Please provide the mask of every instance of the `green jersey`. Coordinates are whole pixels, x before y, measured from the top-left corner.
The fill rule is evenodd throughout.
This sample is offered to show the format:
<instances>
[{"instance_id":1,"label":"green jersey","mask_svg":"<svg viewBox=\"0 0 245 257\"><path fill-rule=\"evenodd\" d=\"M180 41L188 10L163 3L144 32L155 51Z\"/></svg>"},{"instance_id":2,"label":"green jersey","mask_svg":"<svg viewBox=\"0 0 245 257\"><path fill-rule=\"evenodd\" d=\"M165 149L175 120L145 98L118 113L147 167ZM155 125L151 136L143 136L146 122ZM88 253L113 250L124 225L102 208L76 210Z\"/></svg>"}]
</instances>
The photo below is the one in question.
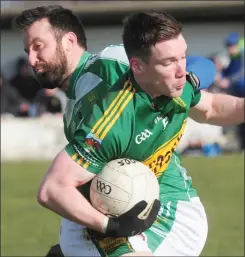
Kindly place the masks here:
<instances>
[{"instance_id":1,"label":"green jersey","mask_svg":"<svg viewBox=\"0 0 245 257\"><path fill-rule=\"evenodd\" d=\"M87 107L98 101L105 92L105 88L107 89L111 88L121 75L129 68L128 61L123 45L111 45L97 54L92 54L86 51L83 54L72 76L69 88L67 94L68 100L64 116L65 134L69 142L71 141L78 125L78 121L82 123L81 117L84 117L85 111Z\"/></svg>"},{"instance_id":2,"label":"green jersey","mask_svg":"<svg viewBox=\"0 0 245 257\"><path fill-rule=\"evenodd\" d=\"M66 151L74 161L89 171L98 174L109 161L119 158L135 159L144 163L152 170L158 179L160 186L161 197L166 197L181 200L187 200L191 197L196 196L196 191L192 188L191 179L187 177L185 169L181 166L181 162L175 151L184 131L190 107L198 103L201 95L190 82L186 83L181 96L173 99L163 96L152 100L136 83L126 62L112 58L109 51L124 51L123 46L111 46L95 56L85 53L82 58L73 77L68 94L69 100L66 113L64 117L65 133L69 143L66 147ZM88 198L89 183L83 187L83 194Z\"/></svg>"}]
</instances>

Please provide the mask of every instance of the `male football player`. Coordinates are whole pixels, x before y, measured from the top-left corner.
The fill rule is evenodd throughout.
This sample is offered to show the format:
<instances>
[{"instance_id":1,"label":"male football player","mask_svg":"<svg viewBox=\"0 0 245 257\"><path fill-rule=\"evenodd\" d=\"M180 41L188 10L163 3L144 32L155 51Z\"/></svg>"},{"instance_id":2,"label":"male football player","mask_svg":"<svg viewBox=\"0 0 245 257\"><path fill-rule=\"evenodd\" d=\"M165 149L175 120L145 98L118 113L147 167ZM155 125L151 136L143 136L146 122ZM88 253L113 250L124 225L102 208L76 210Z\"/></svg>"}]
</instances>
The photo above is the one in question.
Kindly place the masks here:
<instances>
[{"instance_id":1,"label":"male football player","mask_svg":"<svg viewBox=\"0 0 245 257\"><path fill-rule=\"evenodd\" d=\"M174 151L184 130L185 122L191 107L198 106L202 101L201 94L198 90L198 84L192 73L186 74L186 44L181 32L181 27L171 16L158 13L140 13L129 17L124 26L124 42L127 56L123 46L110 46L95 56L87 52L86 38L81 24L70 11L56 6L45 6L25 11L15 21L24 28L25 40L25 48L38 80L51 88L59 87L66 91L69 100L64 118L65 133L69 143L55 158L40 187L38 194L38 202L63 217L60 238L61 247L65 256L92 256L109 255L116 256L173 255L180 254L185 255L200 254L205 242L207 231L205 211L190 180ZM160 200L161 206L156 201L146 221L139 220L137 216L146 205L141 203L124 215L117 218L109 218L93 208L89 202L89 187L91 179L111 160L124 157L136 159L149 166L158 178L161 190ZM225 106L227 113L217 112L222 122L232 115L236 106L230 109ZM144 138L140 136L146 128L153 134ZM146 231L139 236L131 236L133 231ZM240 122L241 116L237 114L237 119L229 122ZM229 99L234 102L238 102L236 98ZM212 76L206 69L207 77ZM241 112L241 108L237 108L236 112ZM156 221L154 217L159 209ZM150 226L154 218L155 222Z\"/></svg>"}]
</instances>

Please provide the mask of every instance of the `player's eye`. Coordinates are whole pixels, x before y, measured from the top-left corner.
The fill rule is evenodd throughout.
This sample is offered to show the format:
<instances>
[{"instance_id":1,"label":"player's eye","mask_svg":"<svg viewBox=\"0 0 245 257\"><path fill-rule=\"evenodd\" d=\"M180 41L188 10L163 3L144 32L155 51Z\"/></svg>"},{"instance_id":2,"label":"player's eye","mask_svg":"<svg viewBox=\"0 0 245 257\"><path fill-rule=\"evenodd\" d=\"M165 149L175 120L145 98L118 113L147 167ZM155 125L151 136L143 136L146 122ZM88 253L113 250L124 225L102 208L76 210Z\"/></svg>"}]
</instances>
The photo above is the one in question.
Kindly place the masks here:
<instances>
[{"instance_id":1,"label":"player's eye","mask_svg":"<svg viewBox=\"0 0 245 257\"><path fill-rule=\"evenodd\" d=\"M170 66L173 62L174 61L169 61L171 60L165 62L164 61L162 65L166 67L166 66Z\"/></svg>"},{"instance_id":2,"label":"player's eye","mask_svg":"<svg viewBox=\"0 0 245 257\"><path fill-rule=\"evenodd\" d=\"M35 44L33 48L35 52L36 51L37 51L41 49L43 45L41 44Z\"/></svg>"}]
</instances>

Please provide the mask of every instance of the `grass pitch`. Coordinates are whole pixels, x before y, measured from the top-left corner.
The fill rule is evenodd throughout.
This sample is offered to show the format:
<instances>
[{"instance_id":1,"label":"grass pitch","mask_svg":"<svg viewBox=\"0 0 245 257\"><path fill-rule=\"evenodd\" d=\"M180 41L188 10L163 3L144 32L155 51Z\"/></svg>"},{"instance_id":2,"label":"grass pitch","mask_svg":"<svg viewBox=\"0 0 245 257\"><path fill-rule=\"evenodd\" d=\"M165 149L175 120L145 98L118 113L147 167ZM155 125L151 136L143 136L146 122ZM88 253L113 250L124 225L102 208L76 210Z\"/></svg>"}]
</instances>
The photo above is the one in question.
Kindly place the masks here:
<instances>
[{"instance_id":1,"label":"grass pitch","mask_svg":"<svg viewBox=\"0 0 245 257\"><path fill-rule=\"evenodd\" d=\"M29 162L13 163L2 163L1 173L1 256L45 256L51 245L56 244L58 241L60 218L56 215L38 205L36 199L36 193L40 182L49 165L49 162ZM183 158L183 163L192 177L194 187L198 189L199 195L205 207L209 223L209 235L202 256L244 256L244 156L240 154L235 155L223 156L214 158L196 157L187 157Z\"/></svg>"}]
</instances>

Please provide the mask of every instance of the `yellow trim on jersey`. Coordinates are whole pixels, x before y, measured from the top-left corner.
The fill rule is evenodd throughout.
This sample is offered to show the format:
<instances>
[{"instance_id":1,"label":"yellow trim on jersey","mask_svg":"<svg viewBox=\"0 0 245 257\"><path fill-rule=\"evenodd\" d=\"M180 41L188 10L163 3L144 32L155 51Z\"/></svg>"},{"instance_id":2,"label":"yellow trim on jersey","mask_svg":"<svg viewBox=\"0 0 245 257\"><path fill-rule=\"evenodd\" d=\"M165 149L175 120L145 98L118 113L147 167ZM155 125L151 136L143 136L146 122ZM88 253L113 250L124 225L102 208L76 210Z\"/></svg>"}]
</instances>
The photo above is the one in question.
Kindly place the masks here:
<instances>
[{"instance_id":1,"label":"yellow trim on jersey","mask_svg":"<svg viewBox=\"0 0 245 257\"><path fill-rule=\"evenodd\" d=\"M128 81L126 81L124 85L122 91L121 89L117 96L113 101L108 108L104 113L103 115L96 123L93 127L91 131L91 133L95 133L94 132L100 124L101 123L104 121L105 117L111 110L117 101L121 96L124 92L124 90L128 84Z\"/></svg>"},{"instance_id":2,"label":"yellow trim on jersey","mask_svg":"<svg viewBox=\"0 0 245 257\"><path fill-rule=\"evenodd\" d=\"M99 138L104 139L100 136L101 131L105 128L107 124L110 124L110 120L111 120L115 119L112 117L115 116L115 115L118 111L119 106L121 105L127 96L128 95L130 94L130 90L131 90L133 86L131 84L130 87L125 90L122 96L118 101L117 103L112 110L110 114L106 118L100 127L96 132L95 134L99 136L99 137Z\"/></svg>"},{"instance_id":3,"label":"yellow trim on jersey","mask_svg":"<svg viewBox=\"0 0 245 257\"><path fill-rule=\"evenodd\" d=\"M179 97L173 98L173 100L178 104L183 107L186 107L186 103Z\"/></svg>"},{"instance_id":4,"label":"yellow trim on jersey","mask_svg":"<svg viewBox=\"0 0 245 257\"><path fill-rule=\"evenodd\" d=\"M102 134L100 138L103 140L107 134L108 132L115 123L119 117L122 113L126 106L130 101L133 97L135 92L135 89L132 89L134 90L130 93L125 101L119 109L118 110L116 105L115 112L117 109L117 112L115 116L108 125ZM118 107L120 104L122 103L118 103Z\"/></svg>"},{"instance_id":5,"label":"yellow trim on jersey","mask_svg":"<svg viewBox=\"0 0 245 257\"><path fill-rule=\"evenodd\" d=\"M168 144L169 144L169 142L173 140L175 137L176 139L176 135L177 137L180 131L181 132L185 127L187 120L184 120L183 124L180 130L169 140L159 147L158 148L154 153L145 160L144 161L144 162L150 159L150 157L151 159L153 155L164 147Z\"/></svg>"},{"instance_id":6,"label":"yellow trim on jersey","mask_svg":"<svg viewBox=\"0 0 245 257\"><path fill-rule=\"evenodd\" d=\"M89 162L86 162L83 166L86 170L89 166L90 165Z\"/></svg>"},{"instance_id":7,"label":"yellow trim on jersey","mask_svg":"<svg viewBox=\"0 0 245 257\"><path fill-rule=\"evenodd\" d=\"M83 161L83 158L82 157L78 159L77 164L81 165Z\"/></svg>"},{"instance_id":8,"label":"yellow trim on jersey","mask_svg":"<svg viewBox=\"0 0 245 257\"><path fill-rule=\"evenodd\" d=\"M110 123L114 124L115 122L115 118L116 116L118 120L118 111L122 109L120 108L119 110L120 104L121 106L122 102L125 109L126 104L123 103L126 97L126 101L128 104L128 96L133 96L132 91L133 85L129 82L131 81L126 81L124 85L122 91L121 89L117 96L109 106L108 108L100 119L93 127L91 131L97 138L102 139L103 139L107 133L109 131L106 127L108 125L111 129ZM102 131L106 128L106 133L103 132ZM102 133L103 137L99 135ZM121 114L123 110L124 109L119 113ZM132 99L132 98L133 97L129 98Z\"/></svg>"},{"instance_id":9,"label":"yellow trim on jersey","mask_svg":"<svg viewBox=\"0 0 245 257\"><path fill-rule=\"evenodd\" d=\"M186 120L185 120L180 130L168 141L162 145L149 157L145 160L142 162L146 165L153 171L156 176L156 177L160 177L162 174L166 169L167 168L172 156L174 150L176 149L179 142L183 134L186 124Z\"/></svg>"},{"instance_id":10,"label":"yellow trim on jersey","mask_svg":"<svg viewBox=\"0 0 245 257\"><path fill-rule=\"evenodd\" d=\"M131 250L132 252L136 252L135 251L133 248L131 244L128 240L128 238L126 243L130 251Z\"/></svg>"},{"instance_id":11,"label":"yellow trim on jersey","mask_svg":"<svg viewBox=\"0 0 245 257\"><path fill-rule=\"evenodd\" d=\"M78 153L76 153L72 155L72 159L75 160L76 160L76 159L78 155Z\"/></svg>"}]
</instances>

